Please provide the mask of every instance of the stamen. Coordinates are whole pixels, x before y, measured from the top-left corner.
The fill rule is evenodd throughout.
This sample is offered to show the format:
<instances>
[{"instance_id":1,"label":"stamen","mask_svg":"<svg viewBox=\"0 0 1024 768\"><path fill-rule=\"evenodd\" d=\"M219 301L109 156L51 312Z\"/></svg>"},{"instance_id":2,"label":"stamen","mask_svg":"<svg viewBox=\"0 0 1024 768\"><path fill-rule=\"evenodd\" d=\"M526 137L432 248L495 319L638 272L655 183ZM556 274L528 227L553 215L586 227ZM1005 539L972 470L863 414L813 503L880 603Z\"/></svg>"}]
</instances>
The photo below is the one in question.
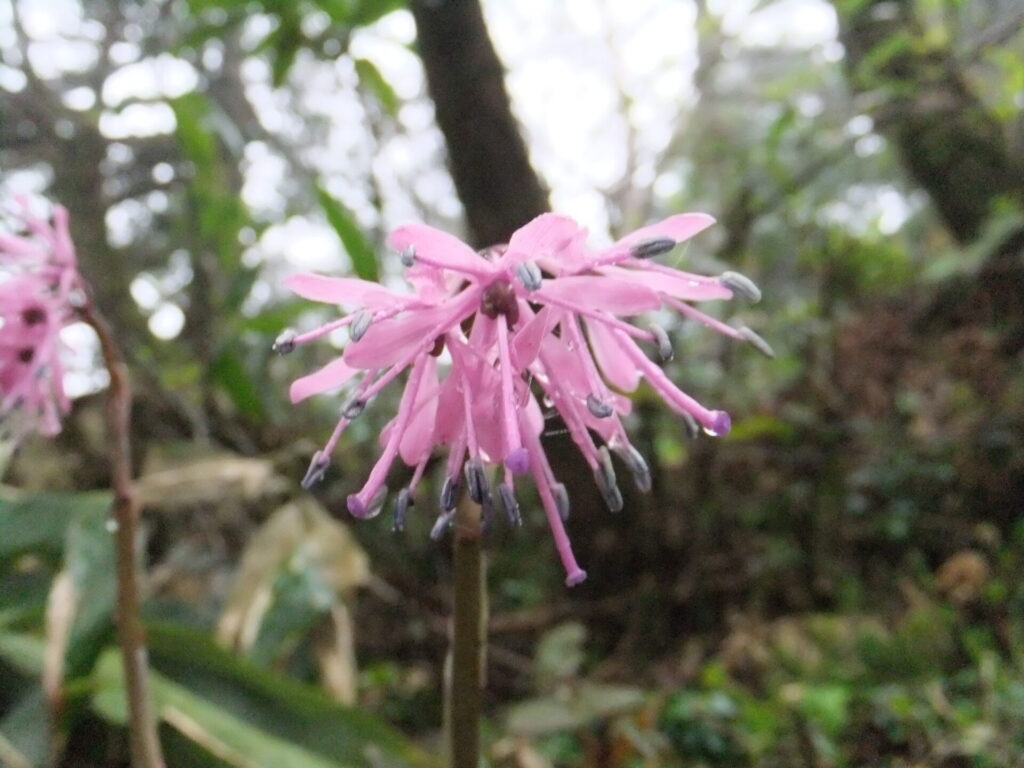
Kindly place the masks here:
<instances>
[{"instance_id":1,"label":"stamen","mask_svg":"<svg viewBox=\"0 0 1024 768\"><path fill-rule=\"evenodd\" d=\"M721 283L735 294L739 295L751 302L756 303L760 301L762 295L760 290L756 284L749 278L739 273L731 271L726 271L719 278Z\"/></svg>"},{"instance_id":2,"label":"stamen","mask_svg":"<svg viewBox=\"0 0 1024 768\"><path fill-rule=\"evenodd\" d=\"M624 504L620 489L617 484L614 468L607 447L602 446L598 451L599 463L594 473L595 481L608 508L613 512L620 512L623 508Z\"/></svg>"},{"instance_id":3,"label":"stamen","mask_svg":"<svg viewBox=\"0 0 1024 768\"><path fill-rule=\"evenodd\" d=\"M564 484L560 482L556 482L551 485L551 491L560 519L564 522L568 521L570 514L570 499L566 488Z\"/></svg>"},{"instance_id":4,"label":"stamen","mask_svg":"<svg viewBox=\"0 0 1024 768\"><path fill-rule=\"evenodd\" d=\"M776 356L774 351L770 345L757 333L748 327L740 325L737 329L744 340L748 341L753 347L767 357L772 359Z\"/></svg>"},{"instance_id":5,"label":"stamen","mask_svg":"<svg viewBox=\"0 0 1024 768\"><path fill-rule=\"evenodd\" d=\"M588 394L586 400L587 407L591 414L598 418L606 418L610 416L614 413L614 408L607 403L599 399L592 394Z\"/></svg>"},{"instance_id":6,"label":"stamen","mask_svg":"<svg viewBox=\"0 0 1024 768\"><path fill-rule=\"evenodd\" d=\"M369 328L373 320L373 313L363 310L357 313L349 331L351 341L356 342L362 339Z\"/></svg>"},{"instance_id":7,"label":"stamen","mask_svg":"<svg viewBox=\"0 0 1024 768\"><path fill-rule=\"evenodd\" d=\"M322 481L329 466L330 462L329 457L322 451L317 451L313 456L305 475L301 483L302 488L308 490L314 485Z\"/></svg>"},{"instance_id":8,"label":"stamen","mask_svg":"<svg viewBox=\"0 0 1024 768\"><path fill-rule=\"evenodd\" d=\"M471 499L478 504L482 504L485 499L490 499L490 494L489 483L482 462L478 459L470 459L466 463L464 468L467 486L467 490Z\"/></svg>"},{"instance_id":9,"label":"stamen","mask_svg":"<svg viewBox=\"0 0 1024 768\"><path fill-rule=\"evenodd\" d=\"M413 505L413 500L409 488L402 488L396 497L393 509L393 525L392 530L395 532L403 532L405 528L405 523L409 507Z\"/></svg>"},{"instance_id":10,"label":"stamen","mask_svg":"<svg viewBox=\"0 0 1024 768\"><path fill-rule=\"evenodd\" d=\"M498 486L498 490L502 505L509 523L512 527L519 527L523 524L520 509L512 487L507 484L503 483Z\"/></svg>"},{"instance_id":11,"label":"stamen","mask_svg":"<svg viewBox=\"0 0 1024 768\"><path fill-rule=\"evenodd\" d=\"M689 439L696 439L700 434L701 428L697 421L691 414L684 412L681 414L686 434Z\"/></svg>"},{"instance_id":12,"label":"stamen","mask_svg":"<svg viewBox=\"0 0 1024 768\"><path fill-rule=\"evenodd\" d=\"M429 534L430 538L435 541L439 541L443 536L446 530L451 524L455 515L455 510L453 509L441 513L436 520Z\"/></svg>"},{"instance_id":13,"label":"stamen","mask_svg":"<svg viewBox=\"0 0 1024 768\"><path fill-rule=\"evenodd\" d=\"M411 244L401 251L400 256L401 263L406 267L411 267L415 264L416 256L415 246Z\"/></svg>"},{"instance_id":14,"label":"stamen","mask_svg":"<svg viewBox=\"0 0 1024 768\"><path fill-rule=\"evenodd\" d=\"M345 418L351 420L356 418L362 413L368 403L357 394L351 397L343 406L341 412Z\"/></svg>"},{"instance_id":15,"label":"stamen","mask_svg":"<svg viewBox=\"0 0 1024 768\"><path fill-rule=\"evenodd\" d=\"M298 334L292 329L284 329L275 340L272 346L272 351L281 355L285 355L293 352L296 346L295 340Z\"/></svg>"},{"instance_id":16,"label":"stamen","mask_svg":"<svg viewBox=\"0 0 1024 768\"><path fill-rule=\"evenodd\" d=\"M626 465L633 476L637 489L645 493L650 492L652 485L652 479L648 464L642 454L633 446L628 444L614 445L613 449Z\"/></svg>"},{"instance_id":17,"label":"stamen","mask_svg":"<svg viewBox=\"0 0 1024 768\"><path fill-rule=\"evenodd\" d=\"M516 265L514 269L516 277L528 291L534 291L540 288L542 284L543 276L539 267L534 262L523 262Z\"/></svg>"},{"instance_id":18,"label":"stamen","mask_svg":"<svg viewBox=\"0 0 1024 768\"><path fill-rule=\"evenodd\" d=\"M670 362L674 357L674 350L670 339L666 331L659 324L651 324L649 328L658 347L658 353L662 362Z\"/></svg>"},{"instance_id":19,"label":"stamen","mask_svg":"<svg viewBox=\"0 0 1024 768\"><path fill-rule=\"evenodd\" d=\"M665 237L661 237L638 243L632 246L630 251L633 258L642 259L648 259L663 255L669 252L676 246L677 242L671 238Z\"/></svg>"},{"instance_id":20,"label":"stamen","mask_svg":"<svg viewBox=\"0 0 1024 768\"><path fill-rule=\"evenodd\" d=\"M443 511L450 512L454 510L457 504L459 494L461 490L461 482L457 476L450 475L445 478L440 495L439 500L440 505Z\"/></svg>"}]
</instances>

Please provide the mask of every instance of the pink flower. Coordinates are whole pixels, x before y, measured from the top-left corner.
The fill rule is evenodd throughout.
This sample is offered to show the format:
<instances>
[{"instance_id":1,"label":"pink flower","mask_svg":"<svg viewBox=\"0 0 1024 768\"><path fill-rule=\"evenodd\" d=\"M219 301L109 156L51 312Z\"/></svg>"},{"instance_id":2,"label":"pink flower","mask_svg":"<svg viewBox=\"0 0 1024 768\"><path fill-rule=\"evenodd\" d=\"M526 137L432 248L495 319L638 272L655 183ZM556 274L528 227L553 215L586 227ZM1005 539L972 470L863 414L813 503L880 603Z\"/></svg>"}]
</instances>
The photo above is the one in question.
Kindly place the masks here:
<instances>
[{"instance_id":1,"label":"pink flower","mask_svg":"<svg viewBox=\"0 0 1024 768\"><path fill-rule=\"evenodd\" d=\"M571 586L587 577L575 560L565 528L569 513L569 495L555 477L542 444L544 421L540 400L557 412L589 467L608 506L616 511L624 506L610 453L619 455L640 490L649 491L652 482L645 460L630 443L621 419L630 412L630 400L621 393L633 391L643 377L680 417L689 432L728 433L731 419L724 411L709 409L676 387L640 345L651 345L664 362L673 353L667 333L657 325L639 326L634 318L665 306L771 354L769 346L749 329L729 326L696 310L690 303L740 295L755 301L761 297L754 283L734 272L711 278L682 272L652 261L714 223L706 214L681 214L635 232L603 250L586 249L586 231L569 218L544 213L514 233L508 244L477 252L454 237L424 225L406 225L392 232L387 243L401 254L412 293L399 293L363 280L306 274L292 276L285 283L302 297L343 306L350 313L307 333L284 332L274 345L281 353L347 325L351 339L342 356L291 385L292 402L344 386L349 392L341 418L324 448L315 455L303 483L307 487L321 479L342 433L370 399L407 370L408 375L397 413L381 434L382 453L361 490L348 498L348 510L360 519L377 515L387 498L386 477L396 458L414 468L411 482L395 499L395 528L402 529L406 512L435 448L447 447L446 473L433 537L440 537L451 521L462 485L490 518L496 494L513 525L521 519L514 488L517 476L531 474Z\"/></svg>"},{"instance_id":2,"label":"pink flower","mask_svg":"<svg viewBox=\"0 0 1024 768\"><path fill-rule=\"evenodd\" d=\"M80 287L73 244L69 236L67 210L54 205L52 223L31 215L26 202L20 201L22 234L0 234L0 425L17 440L33 430L48 436L59 432L61 416L69 410L70 403L63 390L59 332L73 318L72 296Z\"/></svg>"}]
</instances>

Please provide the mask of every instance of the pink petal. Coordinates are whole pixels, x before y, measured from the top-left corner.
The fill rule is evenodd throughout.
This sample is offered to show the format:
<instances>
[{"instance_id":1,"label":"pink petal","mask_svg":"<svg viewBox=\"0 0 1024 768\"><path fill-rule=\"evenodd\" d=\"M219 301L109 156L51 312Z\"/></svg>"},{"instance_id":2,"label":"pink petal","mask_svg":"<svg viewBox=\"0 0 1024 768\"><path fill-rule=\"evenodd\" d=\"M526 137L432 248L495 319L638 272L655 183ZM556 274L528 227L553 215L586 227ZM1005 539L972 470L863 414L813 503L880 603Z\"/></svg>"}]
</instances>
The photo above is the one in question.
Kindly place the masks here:
<instances>
[{"instance_id":1,"label":"pink petal","mask_svg":"<svg viewBox=\"0 0 1024 768\"><path fill-rule=\"evenodd\" d=\"M421 258L424 262L448 269L473 275L489 274L493 272L493 265L456 237L437 229L421 224L408 224L400 227L392 231L388 238L388 245L395 250L400 252L412 245L417 258Z\"/></svg>"},{"instance_id":2,"label":"pink petal","mask_svg":"<svg viewBox=\"0 0 1024 768\"><path fill-rule=\"evenodd\" d=\"M555 254L576 243L586 232L573 220L567 217L550 213L545 213L538 216L516 231L510 239L506 253L513 255L519 260L523 258L533 260L543 256Z\"/></svg>"},{"instance_id":3,"label":"pink petal","mask_svg":"<svg viewBox=\"0 0 1024 768\"><path fill-rule=\"evenodd\" d=\"M482 368L480 380L473 392L472 412L479 448L492 462L504 461L507 449L504 436L501 381L496 369L490 367Z\"/></svg>"},{"instance_id":4,"label":"pink petal","mask_svg":"<svg viewBox=\"0 0 1024 768\"><path fill-rule=\"evenodd\" d=\"M603 275L620 283L641 286L686 301L703 301L717 299L728 299L732 297L732 292L717 280L677 271L671 273L661 270L627 269L619 267L605 267L599 269Z\"/></svg>"},{"instance_id":5,"label":"pink petal","mask_svg":"<svg viewBox=\"0 0 1024 768\"><path fill-rule=\"evenodd\" d=\"M595 358L601 370L608 382L624 391L634 391L638 385L641 374L629 357L621 348L613 334L605 325L597 321L587 320L585 322L590 343Z\"/></svg>"},{"instance_id":6,"label":"pink petal","mask_svg":"<svg viewBox=\"0 0 1024 768\"><path fill-rule=\"evenodd\" d=\"M300 296L315 301L376 309L409 302L409 298L395 293L376 283L356 278L339 278L310 273L290 275L284 281L284 285Z\"/></svg>"},{"instance_id":7,"label":"pink petal","mask_svg":"<svg viewBox=\"0 0 1024 768\"><path fill-rule=\"evenodd\" d=\"M516 370L523 370L533 363L539 353L542 342L551 330L557 318L557 313L553 312L549 306L544 306L524 324L520 328L513 337L510 346L511 358L513 366ZM520 312L521 316L530 309L526 302L520 301Z\"/></svg>"},{"instance_id":8,"label":"pink petal","mask_svg":"<svg viewBox=\"0 0 1024 768\"><path fill-rule=\"evenodd\" d=\"M637 283L612 280L606 277L582 275L561 277L545 281L542 287L532 294L542 300L547 297L578 307L587 309L604 310L616 315L634 315L645 311L657 309L661 303L656 293L649 288Z\"/></svg>"},{"instance_id":9,"label":"pink petal","mask_svg":"<svg viewBox=\"0 0 1024 768\"><path fill-rule=\"evenodd\" d=\"M715 223L715 219L710 215L702 213L684 213L669 217L657 223L636 230L618 241L615 246L630 245L657 238L667 237L677 241L685 241Z\"/></svg>"},{"instance_id":10,"label":"pink petal","mask_svg":"<svg viewBox=\"0 0 1024 768\"><path fill-rule=\"evenodd\" d=\"M542 353L545 367L549 376L557 379L558 386L566 389L571 395L583 400L591 391L580 357L575 352L569 348L563 332L563 337L557 337L550 335L545 338Z\"/></svg>"},{"instance_id":11,"label":"pink petal","mask_svg":"<svg viewBox=\"0 0 1024 768\"><path fill-rule=\"evenodd\" d=\"M440 444L454 444L464 431L464 407L459 382L458 372L453 368L441 384L438 399L436 419L435 443Z\"/></svg>"},{"instance_id":12,"label":"pink petal","mask_svg":"<svg viewBox=\"0 0 1024 768\"><path fill-rule=\"evenodd\" d=\"M11 235L0 235L0 252L7 255L19 257L34 256L36 257L45 256L45 252L37 243L27 239Z\"/></svg>"},{"instance_id":13,"label":"pink petal","mask_svg":"<svg viewBox=\"0 0 1024 768\"><path fill-rule=\"evenodd\" d=\"M365 369L386 367L398 362L418 345L425 344L432 340L426 337L438 323L454 310L448 304L436 307L407 312L393 318L372 323L363 337L357 342L350 343L345 349L344 358L351 366Z\"/></svg>"},{"instance_id":14,"label":"pink petal","mask_svg":"<svg viewBox=\"0 0 1024 768\"><path fill-rule=\"evenodd\" d=\"M341 358L337 358L315 372L294 381L290 388L290 398L293 403L297 403L313 395L319 394L340 387L359 371L352 368Z\"/></svg>"},{"instance_id":15,"label":"pink petal","mask_svg":"<svg viewBox=\"0 0 1024 768\"><path fill-rule=\"evenodd\" d=\"M429 356L418 364L424 366L423 380L421 382L413 408L413 413L400 442L399 451L401 457L407 465L414 466L424 459L431 451L436 441L435 434L435 427L438 405L439 384L437 377L437 358Z\"/></svg>"},{"instance_id":16,"label":"pink petal","mask_svg":"<svg viewBox=\"0 0 1024 768\"><path fill-rule=\"evenodd\" d=\"M521 434L526 435L528 430L531 435L539 435L543 432L545 425L545 421L543 412L535 397L529 391L524 382L521 388L522 392L518 396L518 402L522 403L525 399L526 405L520 415L520 426Z\"/></svg>"}]
</instances>

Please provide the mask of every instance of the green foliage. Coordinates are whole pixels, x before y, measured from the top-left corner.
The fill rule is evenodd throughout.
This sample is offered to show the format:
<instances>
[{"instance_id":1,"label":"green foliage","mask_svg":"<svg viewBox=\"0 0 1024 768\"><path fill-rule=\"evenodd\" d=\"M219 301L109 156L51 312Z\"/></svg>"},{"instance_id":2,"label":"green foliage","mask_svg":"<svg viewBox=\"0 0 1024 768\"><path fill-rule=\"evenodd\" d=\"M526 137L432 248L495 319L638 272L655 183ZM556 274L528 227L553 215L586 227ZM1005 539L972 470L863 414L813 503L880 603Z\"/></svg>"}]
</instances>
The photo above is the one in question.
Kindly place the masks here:
<instances>
[{"instance_id":1,"label":"green foliage","mask_svg":"<svg viewBox=\"0 0 1024 768\"><path fill-rule=\"evenodd\" d=\"M354 219L344 206L321 187L316 187L317 198L329 222L342 242L351 260L353 268L358 276L366 280L378 281L378 273L375 249L367 239Z\"/></svg>"},{"instance_id":2,"label":"green foliage","mask_svg":"<svg viewBox=\"0 0 1024 768\"><path fill-rule=\"evenodd\" d=\"M54 730L70 733L94 711L114 726L124 726L126 709L122 663L112 633L114 563L111 532L108 527L109 493L26 495L0 499L1 567L7 573L38 571L49 585L49 595L39 589L22 594L20 603L10 594L0 617L0 675L7 679L6 691L17 697L0 718L0 749L5 745L34 766L47 762ZM153 673L151 683L159 717L175 735L165 742L171 765L220 766L282 765L327 768L331 766L428 765L432 762L398 734L367 713L337 704L315 687L284 678L218 647L206 631L155 622L146 629ZM41 675L54 643L62 643L60 626L49 625L45 636L37 632L42 600L63 601L74 620L67 631L63 686L66 710L60 722L53 721L48 703L39 685L26 682ZM61 574L66 574L75 589L59 586Z\"/></svg>"}]
</instances>

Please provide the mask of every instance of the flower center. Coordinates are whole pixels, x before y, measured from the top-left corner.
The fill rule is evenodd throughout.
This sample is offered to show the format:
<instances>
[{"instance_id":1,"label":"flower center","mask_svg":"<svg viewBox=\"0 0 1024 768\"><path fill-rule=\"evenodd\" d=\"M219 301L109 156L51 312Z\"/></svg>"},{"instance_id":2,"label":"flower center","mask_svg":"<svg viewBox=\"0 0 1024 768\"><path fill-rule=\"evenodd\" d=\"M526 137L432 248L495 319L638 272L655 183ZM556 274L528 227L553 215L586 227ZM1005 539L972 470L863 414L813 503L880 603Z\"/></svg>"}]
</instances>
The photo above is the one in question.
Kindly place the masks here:
<instances>
[{"instance_id":1,"label":"flower center","mask_svg":"<svg viewBox=\"0 0 1024 768\"><path fill-rule=\"evenodd\" d=\"M36 306L25 309L22 313L22 320L25 325L32 326L42 323L46 320L46 313L43 308Z\"/></svg>"},{"instance_id":2,"label":"flower center","mask_svg":"<svg viewBox=\"0 0 1024 768\"><path fill-rule=\"evenodd\" d=\"M510 325L514 325L518 321L519 311L517 299L511 283L504 279L497 279L489 287L484 290L481 300L480 311L486 316L493 319L500 315L506 317Z\"/></svg>"}]
</instances>

